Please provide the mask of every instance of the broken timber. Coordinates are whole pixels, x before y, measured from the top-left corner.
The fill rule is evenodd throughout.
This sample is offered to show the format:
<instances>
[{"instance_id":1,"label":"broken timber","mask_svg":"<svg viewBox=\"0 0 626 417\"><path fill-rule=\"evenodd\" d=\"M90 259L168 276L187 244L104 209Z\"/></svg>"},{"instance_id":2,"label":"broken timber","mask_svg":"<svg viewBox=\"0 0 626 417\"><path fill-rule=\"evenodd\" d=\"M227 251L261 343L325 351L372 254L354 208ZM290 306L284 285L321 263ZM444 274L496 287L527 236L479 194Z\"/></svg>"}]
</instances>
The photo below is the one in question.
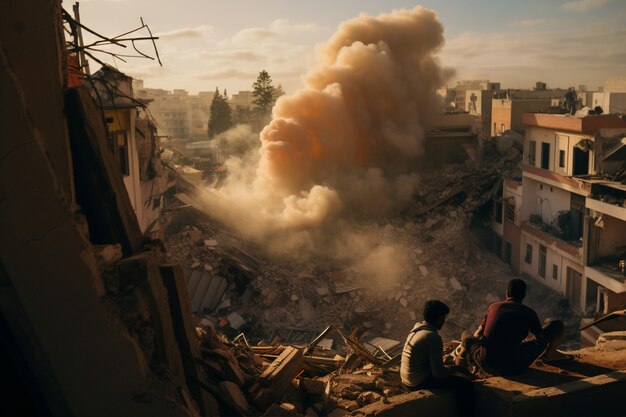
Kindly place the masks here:
<instances>
[{"instance_id":1,"label":"broken timber","mask_svg":"<svg viewBox=\"0 0 626 417\"><path fill-rule=\"evenodd\" d=\"M303 361L303 349L289 346L281 353L259 377L260 388L256 393L252 401L258 409L265 410L274 402L280 398L281 394L285 392L290 385L292 380L301 372Z\"/></svg>"}]
</instances>

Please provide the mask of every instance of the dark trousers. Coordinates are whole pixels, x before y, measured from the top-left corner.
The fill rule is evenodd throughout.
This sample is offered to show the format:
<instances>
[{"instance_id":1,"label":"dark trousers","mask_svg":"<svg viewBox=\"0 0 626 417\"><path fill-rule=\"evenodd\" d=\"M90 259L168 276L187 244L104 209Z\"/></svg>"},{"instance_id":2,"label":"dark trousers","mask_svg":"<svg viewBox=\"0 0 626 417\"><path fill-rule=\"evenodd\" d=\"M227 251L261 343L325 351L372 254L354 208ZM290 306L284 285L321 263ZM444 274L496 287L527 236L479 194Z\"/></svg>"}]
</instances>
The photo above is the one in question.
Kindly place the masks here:
<instances>
[{"instance_id":1,"label":"dark trousers","mask_svg":"<svg viewBox=\"0 0 626 417\"><path fill-rule=\"evenodd\" d=\"M488 348L483 340L473 345L471 349L471 355L474 362L485 372L496 375L512 375L521 373L527 369L537 358L541 356L546 349L549 343L554 340L562 334L564 330L564 325L562 321L558 320L547 320L543 326L543 341L540 342L533 338L523 342L518 346L504 350L492 346Z\"/></svg>"},{"instance_id":2,"label":"dark trousers","mask_svg":"<svg viewBox=\"0 0 626 417\"><path fill-rule=\"evenodd\" d=\"M407 387L408 389L413 391L421 389L439 389L447 391L451 391L454 393L457 407L457 414L460 416L473 416L475 407L475 393L473 384L471 380L461 376L453 375L440 379L435 378L431 375L419 385L414 387Z\"/></svg>"}]
</instances>

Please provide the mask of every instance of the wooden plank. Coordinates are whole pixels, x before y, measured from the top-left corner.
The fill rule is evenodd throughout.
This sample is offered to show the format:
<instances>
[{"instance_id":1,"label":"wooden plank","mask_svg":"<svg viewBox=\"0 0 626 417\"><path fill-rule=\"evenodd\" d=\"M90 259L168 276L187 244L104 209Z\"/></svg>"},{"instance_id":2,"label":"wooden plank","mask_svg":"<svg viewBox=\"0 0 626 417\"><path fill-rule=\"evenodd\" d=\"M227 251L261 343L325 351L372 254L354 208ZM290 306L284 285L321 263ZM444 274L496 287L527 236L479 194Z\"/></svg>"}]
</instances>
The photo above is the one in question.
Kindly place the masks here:
<instances>
[{"instance_id":1,"label":"wooden plank","mask_svg":"<svg viewBox=\"0 0 626 417\"><path fill-rule=\"evenodd\" d=\"M204 372L198 368L195 358L201 358L200 345L193 324L193 315L188 295L186 289L185 280L182 270L179 265L168 264L159 266L164 286L167 290L175 337L179 347L186 381L192 396L200 408L201 414L205 416L220 416L216 400L199 386L196 381L206 381Z\"/></svg>"}]
</instances>

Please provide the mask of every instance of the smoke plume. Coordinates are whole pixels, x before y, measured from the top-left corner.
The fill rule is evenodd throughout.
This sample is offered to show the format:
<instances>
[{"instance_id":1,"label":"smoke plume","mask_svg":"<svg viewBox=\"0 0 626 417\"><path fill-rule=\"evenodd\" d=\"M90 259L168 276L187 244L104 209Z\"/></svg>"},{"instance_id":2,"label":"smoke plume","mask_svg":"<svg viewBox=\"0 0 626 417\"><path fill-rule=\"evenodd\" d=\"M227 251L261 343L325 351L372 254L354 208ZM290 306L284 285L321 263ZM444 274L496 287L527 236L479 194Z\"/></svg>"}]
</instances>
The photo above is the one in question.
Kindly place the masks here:
<instances>
[{"instance_id":1,"label":"smoke plume","mask_svg":"<svg viewBox=\"0 0 626 417\"><path fill-rule=\"evenodd\" d=\"M250 132L239 128L226 134L228 143L239 145L238 155L226 162L230 175L223 187L206 191L204 199L210 214L230 224L247 236L262 239L272 249L325 247L341 258L346 247L356 247L362 254L372 254L375 264L391 250L374 245L345 224L354 224L353 220L374 218L396 214L410 203L419 185L416 162L423 151L424 132L433 116L440 112L441 104L435 90L445 83L444 73L435 55L443 45L443 28L433 11L417 7L411 10L402 9L374 17L364 14L341 24L335 34L317 49L318 65L305 76L305 87L292 95L280 97L273 110L271 122L260 133L260 152L256 142L249 140ZM251 144L247 151L241 151L241 143ZM365 266L369 262L364 255L360 262Z\"/></svg>"}]
</instances>

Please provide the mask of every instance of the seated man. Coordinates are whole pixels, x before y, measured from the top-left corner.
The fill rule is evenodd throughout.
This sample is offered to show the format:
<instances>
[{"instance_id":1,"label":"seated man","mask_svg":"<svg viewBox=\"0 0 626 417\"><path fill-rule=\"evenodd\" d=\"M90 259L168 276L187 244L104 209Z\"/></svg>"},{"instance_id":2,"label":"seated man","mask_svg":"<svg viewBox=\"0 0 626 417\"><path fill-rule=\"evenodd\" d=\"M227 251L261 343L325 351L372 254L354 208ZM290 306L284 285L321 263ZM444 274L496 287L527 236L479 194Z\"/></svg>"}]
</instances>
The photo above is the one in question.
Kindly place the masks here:
<instances>
[{"instance_id":1,"label":"seated man","mask_svg":"<svg viewBox=\"0 0 626 417\"><path fill-rule=\"evenodd\" d=\"M407 338L402 353L400 374L403 384L410 390L437 388L454 391L456 398L458 410L461 416L472 415L474 406L474 389L472 383L468 378L451 374L456 371L466 371L458 367L448 367L443 365L443 346L442 339L438 332L445 322L449 309L443 302L436 300L427 300L424 306L423 315L424 321L416 323Z\"/></svg>"},{"instance_id":2,"label":"seated man","mask_svg":"<svg viewBox=\"0 0 626 417\"><path fill-rule=\"evenodd\" d=\"M475 363L486 372L494 374L509 375L521 373L529 367L541 355L543 361L549 363L570 358L556 350L564 335L564 325L562 321L556 320L547 321L542 327L535 311L522 303L526 293L526 283L520 279L513 279L507 283L506 300L492 304L488 309L486 316L473 336L480 338L478 342L469 338L464 338L464 343ZM530 332L535 336L532 340L524 341Z\"/></svg>"}]
</instances>

